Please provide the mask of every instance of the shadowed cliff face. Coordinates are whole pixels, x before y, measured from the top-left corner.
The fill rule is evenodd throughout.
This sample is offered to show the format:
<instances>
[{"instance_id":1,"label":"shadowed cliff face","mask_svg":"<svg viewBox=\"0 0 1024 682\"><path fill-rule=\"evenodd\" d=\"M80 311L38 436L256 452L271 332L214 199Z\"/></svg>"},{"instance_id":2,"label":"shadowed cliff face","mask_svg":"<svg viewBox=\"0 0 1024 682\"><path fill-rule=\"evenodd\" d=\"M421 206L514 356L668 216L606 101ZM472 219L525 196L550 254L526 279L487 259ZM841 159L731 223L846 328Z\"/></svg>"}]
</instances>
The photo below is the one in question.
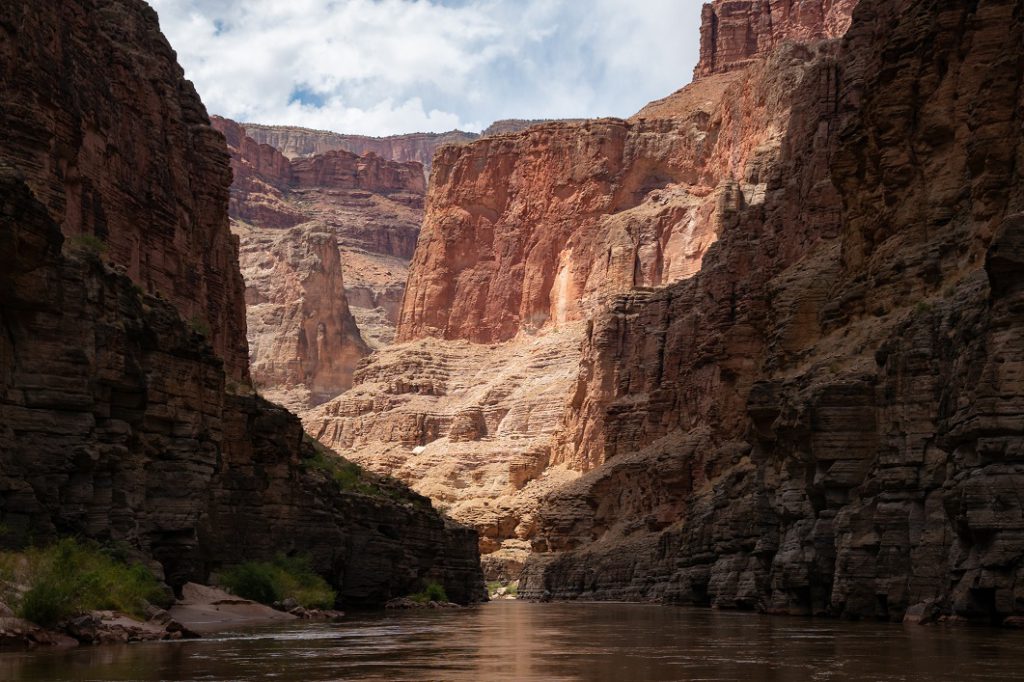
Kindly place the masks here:
<instances>
[{"instance_id":1,"label":"shadowed cliff face","mask_svg":"<svg viewBox=\"0 0 1024 682\"><path fill-rule=\"evenodd\" d=\"M212 342L234 380L247 379L247 352L243 303L244 287L237 269L237 247L229 232L223 209L229 177L228 159L191 84L185 80L150 8L110 2L37 4L15 0L5 3L0 17L3 100L0 104L0 154L14 165L54 217L71 246L91 237L103 241L106 260L121 266L145 291L170 301L185 319L210 332ZM122 114L125 101L138 102L134 116Z\"/></svg>"},{"instance_id":2,"label":"shadowed cliff face","mask_svg":"<svg viewBox=\"0 0 1024 682\"><path fill-rule=\"evenodd\" d=\"M426 579L442 581L449 595L467 602L484 594L473 531L443 520L425 500L398 483L363 473L347 485L325 471L324 460L335 456L305 439L298 418L258 397L238 378L247 376L218 341L244 330L242 299L211 288L211 281L242 283L227 220L229 174L222 143L159 32L155 12L137 0L70 0L54 7L16 1L0 5L0 118L13 126L0 143L0 520L3 545L19 546L74 535L127 544L160 562L170 585L204 579L223 566L280 552L306 554L347 603L370 605L417 590ZM187 318L192 300L215 306L222 316ZM153 296L146 287L164 281L179 296ZM134 244L145 257L126 263L121 259L126 244ZM77 215L70 207L86 195L94 210ZM80 240L78 227L98 236Z\"/></svg>"},{"instance_id":3,"label":"shadowed cliff face","mask_svg":"<svg viewBox=\"0 0 1024 682\"><path fill-rule=\"evenodd\" d=\"M897 619L945 614L996 621L1021 613L1020 577L1024 518L1017 494L1024 436L1022 314L1019 306L1023 199L1021 55L1005 46L1022 44L1022 5L1010 0L990 0L964 5L927 0L861 0L839 52L793 94L803 112L792 117L763 205L739 207L693 279L656 292L627 295L597 316L584 348L585 371L578 388L582 409L565 422L573 443L605 464L543 501L525 593L535 596L656 599L773 611ZM826 185L838 191L839 213L824 198Z\"/></svg>"}]
</instances>

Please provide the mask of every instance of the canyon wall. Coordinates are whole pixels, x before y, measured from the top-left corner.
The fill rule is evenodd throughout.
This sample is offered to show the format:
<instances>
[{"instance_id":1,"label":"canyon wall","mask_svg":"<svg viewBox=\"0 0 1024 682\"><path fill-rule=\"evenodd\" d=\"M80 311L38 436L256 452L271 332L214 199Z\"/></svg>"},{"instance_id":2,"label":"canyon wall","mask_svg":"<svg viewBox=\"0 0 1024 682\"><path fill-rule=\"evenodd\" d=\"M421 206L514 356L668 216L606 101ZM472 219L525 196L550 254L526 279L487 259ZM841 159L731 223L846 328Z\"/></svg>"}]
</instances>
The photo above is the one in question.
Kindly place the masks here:
<instances>
[{"instance_id":1,"label":"canyon wall","mask_svg":"<svg viewBox=\"0 0 1024 682\"><path fill-rule=\"evenodd\" d=\"M444 144L462 144L476 139L478 135L455 130L444 133L415 133L382 137L352 135L288 126L280 126L245 123L245 127L251 137L259 143L272 146L291 159L320 155L330 151L341 150L360 155L371 153L388 160L399 162L415 161L421 164L429 175L435 149Z\"/></svg>"},{"instance_id":2,"label":"canyon wall","mask_svg":"<svg viewBox=\"0 0 1024 682\"><path fill-rule=\"evenodd\" d=\"M532 556L520 592L534 597L660 600L791 613L921 620L942 616L999 622L1024 613L1021 599L1024 514L1018 499L1024 439L1021 256L1024 223L1022 67L1019 52L1005 47L1024 44L1021 2L996 0L959 4L930 0L861 0L842 44L792 95L802 108L791 120L779 160L768 170L764 202L735 210L695 278L659 290L620 297L596 317L584 346L584 371L577 389L581 407L565 424L577 457L605 463L541 502Z\"/></svg>"},{"instance_id":3,"label":"canyon wall","mask_svg":"<svg viewBox=\"0 0 1024 682\"><path fill-rule=\"evenodd\" d=\"M455 130L442 133L413 133L379 137L346 134L289 126L266 125L255 123L243 123L248 133L257 143L269 145L291 159L320 155L330 151L341 150L359 155L374 154L387 160L399 162L417 161L424 166L425 174L429 176L435 152L441 146L451 144L466 144L479 138L493 135L515 133L537 124L549 122L549 119L507 119L496 121L479 134Z\"/></svg>"},{"instance_id":4,"label":"canyon wall","mask_svg":"<svg viewBox=\"0 0 1024 682\"><path fill-rule=\"evenodd\" d=\"M490 575L514 573L537 536L537 501L604 462L604 452L575 420L588 403L587 378L596 370L585 353L594 317L622 292L658 289L696 275L710 246L745 207L762 205L794 117L807 116L793 92L812 83L827 86L828 43L786 43L767 58L727 72L712 74L649 106L630 119L542 123L517 134L491 136L467 145L442 147L435 158L423 227L411 268L396 344L356 372L352 390L303 417L310 433L376 471L392 473L449 507L452 517L477 527ZM806 228L814 231L838 214L839 201L829 182L814 184L818 212L807 211Z\"/></svg>"},{"instance_id":5,"label":"canyon wall","mask_svg":"<svg viewBox=\"0 0 1024 682\"><path fill-rule=\"evenodd\" d=\"M243 306L244 286L236 268L237 246L229 232L223 207L230 170L220 137L209 127L206 112L190 82L186 81L150 10L133 10L116 3L101 3L90 9L79 3L42 7L18 1L5 4L2 27L6 37L1 46L3 101L0 105L0 154L12 162L61 227L69 248L101 242L106 260L122 266L140 287L172 303L185 319L212 334L210 339L234 380L246 380L247 352ZM121 106L128 100L147 103L133 116L122 116Z\"/></svg>"},{"instance_id":6,"label":"canyon wall","mask_svg":"<svg viewBox=\"0 0 1024 682\"><path fill-rule=\"evenodd\" d=\"M234 173L229 209L234 233L240 238L240 264L245 280L252 378L265 396L282 405L300 411L338 395L351 385L353 367L371 350L392 340L408 266L419 229L425 182L420 164L391 162L373 154L361 156L338 150L292 160L270 145L255 142L241 124L214 116L213 125L225 135Z\"/></svg>"},{"instance_id":7,"label":"canyon wall","mask_svg":"<svg viewBox=\"0 0 1024 682\"><path fill-rule=\"evenodd\" d=\"M450 596L462 602L483 598L475 533L441 518L426 500L395 481L366 473L306 438L296 416L254 395L219 343L237 325L244 351L243 299L211 289L213 278L242 285L227 220L229 173L223 138L214 130L159 31L156 14L141 0L72 0L49 12L32 2L5 3L0 11L3 77L0 81L0 118L13 127L0 150L0 518L3 546L22 546L71 535L127 544L158 562L170 586L207 579L224 565L286 553L306 554L349 605L370 605L420 589L425 580L441 581ZM148 293L152 282L162 282L219 309L222 316L190 321L183 300ZM120 247L132 240L146 251L135 264L122 262ZM73 220L71 208L84 196L91 207ZM84 223L93 239L75 239Z\"/></svg>"}]
</instances>

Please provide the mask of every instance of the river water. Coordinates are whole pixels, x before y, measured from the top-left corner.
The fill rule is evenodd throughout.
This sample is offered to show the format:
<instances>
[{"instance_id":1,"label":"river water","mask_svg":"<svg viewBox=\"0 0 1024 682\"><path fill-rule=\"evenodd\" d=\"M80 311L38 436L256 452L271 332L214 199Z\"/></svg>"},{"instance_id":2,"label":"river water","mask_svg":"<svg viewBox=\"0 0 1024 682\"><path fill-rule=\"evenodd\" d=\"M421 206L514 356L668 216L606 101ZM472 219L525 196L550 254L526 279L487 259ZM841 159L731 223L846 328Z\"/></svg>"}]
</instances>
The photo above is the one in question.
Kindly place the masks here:
<instances>
[{"instance_id":1,"label":"river water","mask_svg":"<svg viewBox=\"0 0 1024 682\"><path fill-rule=\"evenodd\" d=\"M395 612L355 616L339 624L305 624L228 633L200 640L79 648L62 652L46 651L0 654L0 680L204 680L318 681L325 680L490 680L553 681L731 680L785 682L867 680L1024 680L1024 632L972 627L933 627L791 618L651 605L586 603L546 604L502 601L465 609Z\"/></svg>"}]
</instances>

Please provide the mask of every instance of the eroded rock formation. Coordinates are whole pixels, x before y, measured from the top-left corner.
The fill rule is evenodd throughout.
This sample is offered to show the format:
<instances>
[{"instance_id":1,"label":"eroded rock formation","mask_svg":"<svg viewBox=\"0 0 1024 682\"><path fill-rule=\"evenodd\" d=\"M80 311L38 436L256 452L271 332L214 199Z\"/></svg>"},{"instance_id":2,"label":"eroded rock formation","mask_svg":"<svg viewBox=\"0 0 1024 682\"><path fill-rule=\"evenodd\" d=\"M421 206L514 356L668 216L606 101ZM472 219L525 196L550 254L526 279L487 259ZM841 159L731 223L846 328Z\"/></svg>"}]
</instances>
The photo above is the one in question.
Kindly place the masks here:
<instances>
[{"instance_id":1,"label":"eroded rock formation","mask_svg":"<svg viewBox=\"0 0 1024 682\"><path fill-rule=\"evenodd\" d=\"M442 520L426 500L393 481L359 472L305 438L296 416L251 394L244 381L245 370L220 342L238 328L244 352L243 299L212 288L212 281L242 283L227 222L228 167L223 145L159 31L156 14L141 0L70 0L48 10L37 3L15 2L1 5L0 118L8 127L0 152L0 519L3 545L42 543L64 534L127 543L159 561L171 586L204 579L221 566L280 552L306 554L349 604L376 604L421 588L423 579L439 580L454 599L475 601L483 593L474 532ZM217 309L201 325L187 318L192 300ZM145 290L158 282L181 294L165 300ZM123 262L122 246L132 242L140 251L137 261ZM332 465L346 467L346 476L332 476ZM78 201L88 202L89 211L71 211ZM83 229L97 239L75 241Z\"/></svg>"},{"instance_id":2,"label":"eroded rock formation","mask_svg":"<svg viewBox=\"0 0 1024 682\"><path fill-rule=\"evenodd\" d=\"M240 264L246 283L247 311L253 379L268 398L299 411L335 396L350 387L353 367L370 349L392 341L408 266L419 229L425 183L419 163L392 163L373 154L361 156L336 150L291 161L274 147L254 141L243 127L230 120L214 117L213 125L225 134L234 172L230 208L234 232L240 239Z\"/></svg>"}]
</instances>

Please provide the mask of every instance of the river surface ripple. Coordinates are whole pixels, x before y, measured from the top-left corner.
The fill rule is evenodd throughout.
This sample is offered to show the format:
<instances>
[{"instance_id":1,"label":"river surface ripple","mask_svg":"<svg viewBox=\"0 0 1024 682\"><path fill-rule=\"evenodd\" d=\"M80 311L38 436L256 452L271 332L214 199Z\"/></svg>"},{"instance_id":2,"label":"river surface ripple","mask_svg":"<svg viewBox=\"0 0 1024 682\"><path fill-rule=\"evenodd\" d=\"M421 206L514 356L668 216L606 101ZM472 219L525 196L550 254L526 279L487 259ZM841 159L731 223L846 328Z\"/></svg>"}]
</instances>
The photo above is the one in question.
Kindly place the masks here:
<instances>
[{"instance_id":1,"label":"river surface ripple","mask_svg":"<svg viewBox=\"0 0 1024 682\"><path fill-rule=\"evenodd\" d=\"M649 605L594 603L542 604L504 601L463 609L358 614L338 624L305 624L227 633L201 640L87 647L60 652L42 651L0 654L0 679L55 682L65 680L263 680L314 681L337 680L495 680L542 681L742 680L750 682L972 680L1024 680L1024 632L974 627L935 627L759 616L754 614Z\"/></svg>"}]
</instances>

